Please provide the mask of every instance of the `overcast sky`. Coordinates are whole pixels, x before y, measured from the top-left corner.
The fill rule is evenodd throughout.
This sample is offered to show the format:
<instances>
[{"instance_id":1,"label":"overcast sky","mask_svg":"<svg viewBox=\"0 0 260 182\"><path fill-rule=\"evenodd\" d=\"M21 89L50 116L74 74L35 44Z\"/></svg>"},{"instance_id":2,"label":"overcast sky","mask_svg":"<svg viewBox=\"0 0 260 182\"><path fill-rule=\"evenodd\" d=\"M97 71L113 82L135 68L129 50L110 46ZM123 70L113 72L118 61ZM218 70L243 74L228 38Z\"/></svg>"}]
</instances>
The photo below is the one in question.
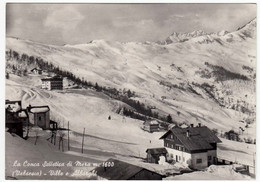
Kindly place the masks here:
<instances>
[{"instance_id":1,"label":"overcast sky","mask_svg":"<svg viewBox=\"0 0 260 182\"><path fill-rule=\"evenodd\" d=\"M203 30L207 32L215 32L223 30L233 31L256 17L256 4L7 4L6 29L7 36L12 36L55 45L84 43L97 39L114 40L123 42L134 41L153 41L162 40L174 32L190 32L196 30Z\"/></svg>"}]
</instances>

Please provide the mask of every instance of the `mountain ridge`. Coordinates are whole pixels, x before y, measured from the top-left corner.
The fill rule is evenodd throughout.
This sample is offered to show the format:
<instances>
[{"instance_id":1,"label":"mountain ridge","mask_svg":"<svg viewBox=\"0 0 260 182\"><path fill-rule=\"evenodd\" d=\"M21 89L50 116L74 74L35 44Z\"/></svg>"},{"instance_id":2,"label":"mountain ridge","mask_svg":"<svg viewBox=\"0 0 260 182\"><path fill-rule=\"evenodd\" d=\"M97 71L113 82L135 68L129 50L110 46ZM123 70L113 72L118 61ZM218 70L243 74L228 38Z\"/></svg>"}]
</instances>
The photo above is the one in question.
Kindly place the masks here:
<instances>
[{"instance_id":1,"label":"mountain ridge","mask_svg":"<svg viewBox=\"0 0 260 182\"><path fill-rule=\"evenodd\" d=\"M235 34L235 33L240 31L241 30L247 31L248 30L244 30L250 28L251 25L256 27L256 18L255 18L244 25L240 27L235 31L231 32L225 31L227 30L222 30L215 33L213 32L208 33L203 31L204 30L196 30L191 32L183 33L174 32L168 37L165 40L161 41L157 41L157 43L163 45L175 43L188 41L195 38L202 37L203 35L204 39L204 43L206 40L210 40L211 41L217 38L222 40L223 42L224 40L224 36L228 34Z\"/></svg>"}]
</instances>

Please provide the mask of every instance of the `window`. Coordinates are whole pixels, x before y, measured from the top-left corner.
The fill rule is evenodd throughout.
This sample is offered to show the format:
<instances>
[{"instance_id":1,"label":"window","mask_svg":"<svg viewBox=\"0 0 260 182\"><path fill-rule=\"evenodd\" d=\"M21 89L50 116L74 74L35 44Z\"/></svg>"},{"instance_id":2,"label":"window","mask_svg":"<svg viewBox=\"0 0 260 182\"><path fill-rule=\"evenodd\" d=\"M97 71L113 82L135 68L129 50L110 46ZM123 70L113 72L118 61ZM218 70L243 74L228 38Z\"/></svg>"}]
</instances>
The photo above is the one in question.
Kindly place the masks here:
<instances>
[{"instance_id":1,"label":"window","mask_svg":"<svg viewBox=\"0 0 260 182\"><path fill-rule=\"evenodd\" d=\"M210 156L208 156L208 160L211 160L213 158Z\"/></svg>"},{"instance_id":2,"label":"window","mask_svg":"<svg viewBox=\"0 0 260 182\"><path fill-rule=\"evenodd\" d=\"M41 121L41 116L39 116L39 121Z\"/></svg>"},{"instance_id":3,"label":"window","mask_svg":"<svg viewBox=\"0 0 260 182\"><path fill-rule=\"evenodd\" d=\"M183 161L185 161L185 158L183 156Z\"/></svg>"},{"instance_id":4,"label":"window","mask_svg":"<svg viewBox=\"0 0 260 182\"><path fill-rule=\"evenodd\" d=\"M197 159L196 162L197 164L202 163L202 159Z\"/></svg>"},{"instance_id":5,"label":"window","mask_svg":"<svg viewBox=\"0 0 260 182\"><path fill-rule=\"evenodd\" d=\"M173 139L173 135L171 135L171 139Z\"/></svg>"},{"instance_id":6,"label":"window","mask_svg":"<svg viewBox=\"0 0 260 182\"><path fill-rule=\"evenodd\" d=\"M175 148L174 147L173 143L171 148Z\"/></svg>"},{"instance_id":7,"label":"window","mask_svg":"<svg viewBox=\"0 0 260 182\"><path fill-rule=\"evenodd\" d=\"M181 160L181 156L179 156L179 160Z\"/></svg>"}]
</instances>

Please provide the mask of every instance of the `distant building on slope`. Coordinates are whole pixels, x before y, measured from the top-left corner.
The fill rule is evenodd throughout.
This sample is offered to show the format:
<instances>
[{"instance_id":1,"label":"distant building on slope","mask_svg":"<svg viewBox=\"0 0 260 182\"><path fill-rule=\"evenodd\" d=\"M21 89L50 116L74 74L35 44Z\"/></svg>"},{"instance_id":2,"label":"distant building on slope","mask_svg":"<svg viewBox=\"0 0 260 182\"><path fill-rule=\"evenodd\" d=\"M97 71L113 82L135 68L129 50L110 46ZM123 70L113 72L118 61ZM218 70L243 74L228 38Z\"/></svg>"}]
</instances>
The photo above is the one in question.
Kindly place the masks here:
<instances>
[{"instance_id":1,"label":"distant building on slope","mask_svg":"<svg viewBox=\"0 0 260 182\"><path fill-rule=\"evenodd\" d=\"M29 105L27 108L30 123L34 125L34 126L38 126L42 128L43 129L50 129L50 110L48 106L33 106L33 107Z\"/></svg>"},{"instance_id":2,"label":"distant building on slope","mask_svg":"<svg viewBox=\"0 0 260 182\"><path fill-rule=\"evenodd\" d=\"M63 88L63 78L58 76L53 76L55 77L50 77L41 79L42 81L42 89L53 90L62 90Z\"/></svg>"},{"instance_id":3,"label":"distant building on slope","mask_svg":"<svg viewBox=\"0 0 260 182\"><path fill-rule=\"evenodd\" d=\"M153 121L145 121L143 125L143 128L144 130L152 133L153 132L157 132L159 129L159 123L155 120L151 120Z\"/></svg>"},{"instance_id":4,"label":"distant building on slope","mask_svg":"<svg viewBox=\"0 0 260 182\"><path fill-rule=\"evenodd\" d=\"M168 156L166 156L168 152L167 151L165 148L150 148L146 150L147 156L147 162L151 163L155 163L158 164L158 162L161 156L164 156L166 160L166 157Z\"/></svg>"},{"instance_id":5,"label":"distant building on slope","mask_svg":"<svg viewBox=\"0 0 260 182\"><path fill-rule=\"evenodd\" d=\"M97 175L103 178L110 180L162 180L162 179L164 176L156 172L149 170L145 168L141 167L125 162L115 159L110 159L103 163L106 165L111 165L107 167L105 166L101 166L94 169L93 171L95 171Z\"/></svg>"},{"instance_id":6,"label":"distant building on slope","mask_svg":"<svg viewBox=\"0 0 260 182\"><path fill-rule=\"evenodd\" d=\"M184 163L188 164L191 168L196 169L202 169L208 166L217 162L217 143L220 143L221 141L212 131L205 126L201 126L200 124L196 127L192 127L184 128L174 127L163 135L160 139L164 139L164 144L169 154L169 158L178 162Z\"/></svg>"},{"instance_id":7,"label":"distant building on slope","mask_svg":"<svg viewBox=\"0 0 260 182\"><path fill-rule=\"evenodd\" d=\"M31 73L41 75L42 74L42 70L38 68L33 68L31 71Z\"/></svg>"}]
</instances>

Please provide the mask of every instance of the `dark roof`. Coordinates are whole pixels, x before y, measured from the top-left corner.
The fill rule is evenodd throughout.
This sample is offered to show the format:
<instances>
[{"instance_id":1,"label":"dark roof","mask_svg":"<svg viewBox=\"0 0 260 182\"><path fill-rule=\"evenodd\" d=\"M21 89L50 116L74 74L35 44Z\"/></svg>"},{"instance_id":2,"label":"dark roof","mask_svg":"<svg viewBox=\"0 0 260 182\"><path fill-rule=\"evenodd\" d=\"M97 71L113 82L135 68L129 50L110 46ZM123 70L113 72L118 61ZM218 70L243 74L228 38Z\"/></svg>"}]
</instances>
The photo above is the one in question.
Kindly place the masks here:
<instances>
[{"instance_id":1,"label":"dark roof","mask_svg":"<svg viewBox=\"0 0 260 182\"><path fill-rule=\"evenodd\" d=\"M151 171L149 170L132 164L115 159L111 159L113 158L109 159L105 162L113 162L115 166L111 167L106 167L101 166L94 169L97 175L101 177L105 178L109 180L127 180L134 176L136 174L143 170ZM153 173L154 173L161 175L155 172L153 172Z\"/></svg>"},{"instance_id":2,"label":"dark roof","mask_svg":"<svg viewBox=\"0 0 260 182\"><path fill-rule=\"evenodd\" d=\"M64 78L57 76L53 76L55 77L49 77L41 79L43 81L62 81L63 79Z\"/></svg>"},{"instance_id":3,"label":"dark roof","mask_svg":"<svg viewBox=\"0 0 260 182\"><path fill-rule=\"evenodd\" d=\"M166 154L167 152L168 151L164 148L149 148L151 149L147 149L146 152L146 153L155 154Z\"/></svg>"},{"instance_id":4,"label":"dark roof","mask_svg":"<svg viewBox=\"0 0 260 182\"><path fill-rule=\"evenodd\" d=\"M5 100L5 104L7 105L8 104L13 104L18 103L20 107L21 105L21 100L15 101Z\"/></svg>"},{"instance_id":5,"label":"dark roof","mask_svg":"<svg viewBox=\"0 0 260 182\"><path fill-rule=\"evenodd\" d=\"M173 133L188 150L198 150L213 149L213 145L212 147L211 143L220 143L221 141L210 129L205 126L200 126L202 127L195 127L181 128L175 127L170 130L163 135L160 139L166 138L167 137L169 133ZM187 131L189 131L189 137L187 137Z\"/></svg>"},{"instance_id":6,"label":"dark roof","mask_svg":"<svg viewBox=\"0 0 260 182\"><path fill-rule=\"evenodd\" d=\"M51 124L58 123L52 120L50 120L50 121Z\"/></svg>"}]
</instances>

